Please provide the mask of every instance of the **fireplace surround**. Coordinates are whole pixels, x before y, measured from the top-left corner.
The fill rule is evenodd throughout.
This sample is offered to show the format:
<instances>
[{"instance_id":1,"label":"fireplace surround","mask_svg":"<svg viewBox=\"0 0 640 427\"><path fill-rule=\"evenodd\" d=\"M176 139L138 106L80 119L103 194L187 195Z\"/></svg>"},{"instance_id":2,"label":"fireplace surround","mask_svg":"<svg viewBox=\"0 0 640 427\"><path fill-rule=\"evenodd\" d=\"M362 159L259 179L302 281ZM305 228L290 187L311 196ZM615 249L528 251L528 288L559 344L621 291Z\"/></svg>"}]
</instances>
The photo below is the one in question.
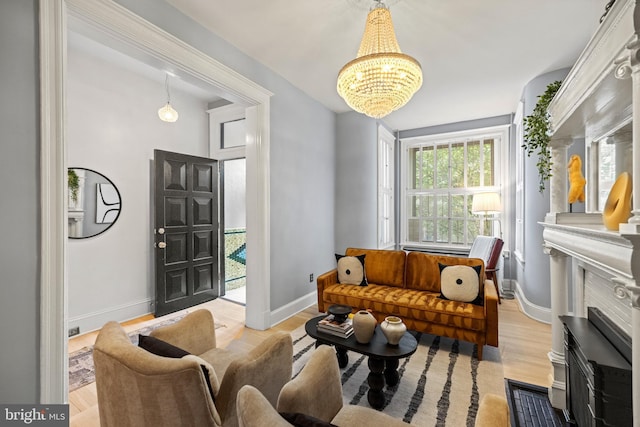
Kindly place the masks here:
<instances>
[{"instance_id":1,"label":"fireplace surround","mask_svg":"<svg viewBox=\"0 0 640 427\"><path fill-rule=\"evenodd\" d=\"M567 389L572 390L566 379L565 328L560 316L588 317L587 307L593 305L636 342L631 354L632 378L633 426L640 427L640 291L640 136L640 0L616 0L563 83L548 108L552 130L550 147L553 166L550 181L550 209L543 223L544 252L550 256L550 275L552 330L552 346L549 356L552 366L552 384L549 390L550 400L555 408L565 409ZM592 148L601 142L621 144L620 163L615 165L617 175L630 167L633 188L631 218L616 231L606 230L599 207L595 201L600 193L597 186L598 164L597 151ZM585 145L585 164L587 180L586 214L568 213L567 190L568 147L575 142Z\"/></svg>"}]
</instances>

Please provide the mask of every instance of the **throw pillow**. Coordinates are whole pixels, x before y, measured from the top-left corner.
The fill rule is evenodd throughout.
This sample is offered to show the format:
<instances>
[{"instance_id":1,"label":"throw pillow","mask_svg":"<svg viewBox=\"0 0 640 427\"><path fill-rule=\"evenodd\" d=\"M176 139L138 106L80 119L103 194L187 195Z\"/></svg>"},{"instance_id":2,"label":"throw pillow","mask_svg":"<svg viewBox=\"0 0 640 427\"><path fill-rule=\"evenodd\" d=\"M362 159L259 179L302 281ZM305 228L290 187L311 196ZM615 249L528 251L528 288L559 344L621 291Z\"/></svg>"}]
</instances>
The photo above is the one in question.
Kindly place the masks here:
<instances>
[{"instance_id":1,"label":"throw pillow","mask_svg":"<svg viewBox=\"0 0 640 427\"><path fill-rule=\"evenodd\" d=\"M139 347L159 356L174 358L181 358L191 353L169 343L154 337L140 334L138 343Z\"/></svg>"},{"instance_id":2,"label":"throw pillow","mask_svg":"<svg viewBox=\"0 0 640 427\"><path fill-rule=\"evenodd\" d=\"M368 285L365 271L365 255L353 256L348 256L335 254L337 263L338 277L338 282L341 284L349 284L353 285L366 286Z\"/></svg>"},{"instance_id":3,"label":"throw pillow","mask_svg":"<svg viewBox=\"0 0 640 427\"><path fill-rule=\"evenodd\" d=\"M140 334L138 342L138 346L158 356L173 358L183 358L187 356L191 356L198 359L200 363L209 391L215 404L215 396L219 388L219 383L215 372L209 363L196 356L190 355L190 353L169 343L154 337ZM215 377L214 381L211 377Z\"/></svg>"},{"instance_id":4,"label":"throw pillow","mask_svg":"<svg viewBox=\"0 0 640 427\"><path fill-rule=\"evenodd\" d=\"M321 420L312 416L299 413L287 413L281 412L280 415L288 422L294 426L299 427L338 427L333 424Z\"/></svg>"},{"instance_id":5,"label":"throw pillow","mask_svg":"<svg viewBox=\"0 0 640 427\"><path fill-rule=\"evenodd\" d=\"M479 292L480 290L480 278L481 266L474 267L462 265L454 265L450 266L439 264L440 271L441 291L440 298L462 302L468 302L478 305L483 305L483 299Z\"/></svg>"}]
</instances>

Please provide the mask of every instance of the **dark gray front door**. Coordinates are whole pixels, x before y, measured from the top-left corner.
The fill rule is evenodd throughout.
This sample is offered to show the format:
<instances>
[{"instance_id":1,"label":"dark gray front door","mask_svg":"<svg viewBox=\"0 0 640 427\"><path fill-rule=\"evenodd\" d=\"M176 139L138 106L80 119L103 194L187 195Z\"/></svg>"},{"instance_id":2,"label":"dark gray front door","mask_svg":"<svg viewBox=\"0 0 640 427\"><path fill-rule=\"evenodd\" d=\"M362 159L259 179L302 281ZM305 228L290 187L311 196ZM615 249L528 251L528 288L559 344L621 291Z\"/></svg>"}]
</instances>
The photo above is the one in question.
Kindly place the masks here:
<instances>
[{"instance_id":1,"label":"dark gray front door","mask_svg":"<svg viewBox=\"0 0 640 427\"><path fill-rule=\"evenodd\" d=\"M155 212L156 296L155 315L159 316L193 306L216 298L219 293L218 262L218 206L217 161L210 159L158 150L154 150L155 180Z\"/></svg>"}]
</instances>

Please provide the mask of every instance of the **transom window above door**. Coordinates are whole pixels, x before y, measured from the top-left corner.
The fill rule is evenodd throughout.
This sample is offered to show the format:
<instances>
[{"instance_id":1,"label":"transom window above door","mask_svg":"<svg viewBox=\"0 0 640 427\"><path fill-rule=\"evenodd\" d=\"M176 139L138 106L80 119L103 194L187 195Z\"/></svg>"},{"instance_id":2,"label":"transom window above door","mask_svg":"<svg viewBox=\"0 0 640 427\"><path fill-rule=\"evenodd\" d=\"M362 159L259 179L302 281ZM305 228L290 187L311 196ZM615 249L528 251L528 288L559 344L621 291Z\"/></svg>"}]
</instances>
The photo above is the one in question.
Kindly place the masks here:
<instances>
[{"instance_id":1,"label":"transom window above door","mask_svg":"<svg viewBox=\"0 0 640 427\"><path fill-rule=\"evenodd\" d=\"M245 107L233 104L208 110L210 118L210 156L215 159L220 160L245 157L246 137L246 128Z\"/></svg>"}]
</instances>

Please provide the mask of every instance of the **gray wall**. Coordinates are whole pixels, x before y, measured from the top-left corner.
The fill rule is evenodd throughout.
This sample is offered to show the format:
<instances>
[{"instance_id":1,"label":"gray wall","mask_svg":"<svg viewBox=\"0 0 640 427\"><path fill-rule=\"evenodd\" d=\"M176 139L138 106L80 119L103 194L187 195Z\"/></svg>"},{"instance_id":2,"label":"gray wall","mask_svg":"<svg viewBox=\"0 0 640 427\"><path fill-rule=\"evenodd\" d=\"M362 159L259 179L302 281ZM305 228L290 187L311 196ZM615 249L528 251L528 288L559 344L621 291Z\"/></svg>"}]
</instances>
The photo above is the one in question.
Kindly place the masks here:
<instances>
[{"instance_id":1,"label":"gray wall","mask_svg":"<svg viewBox=\"0 0 640 427\"><path fill-rule=\"evenodd\" d=\"M317 275L334 267L333 253L335 158L335 114L310 98L283 78L196 23L166 3L155 0L118 0L120 4L271 91L275 94L271 99L271 146L270 159L271 181L271 310L277 309L315 291L315 283L309 282L309 274Z\"/></svg>"},{"instance_id":2,"label":"gray wall","mask_svg":"<svg viewBox=\"0 0 640 427\"><path fill-rule=\"evenodd\" d=\"M171 90L171 101L181 115L176 123L161 122L156 111L167 101L161 73L154 79L110 62L99 55L99 48L91 46L83 47L81 36L70 35L67 56L67 159L70 166L85 167L96 171L109 178L118 189L122 199L122 210L115 224L104 233L90 238L69 240L67 262L69 327L79 327L81 333L98 329L109 320L123 321L153 312L155 300L153 230L150 165L156 149L208 157L208 135L207 99L198 98L176 87ZM95 223L95 182L85 181L85 187L93 192L94 198L85 200L85 225Z\"/></svg>"},{"instance_id":3,"label":"gray wall","mask_svg":"<svg viewBox=\"0 0 640 427\"><path fill-rule=\"evenodd\" d=\"M377 248L377 124L375 120L356 112L346 112L338 115L336 133L336 177L335 200L335 251L342 255L347 247Z\"/></svg>"},{"instance_id":4,"label":"gray wall","mask_svg":"<svg viewBox=\"0 0 640 427\"><path fill-rule=\"evenodd\" d=\"M517 280L521 290L528 302L535 305L546 308L550 308L550 297L549 256L543 253L542 227L538 222L544 221L544 217L549 210L550 203L548 182L544 192L540 193L537 166L536 168L537 158L535 154L530 157L525 156L524 181L524 249L525 265L518 263L517 274ZM531 115L539 97L545 90L548 84L558 80L563 80L568 73L569 69L563 69L544 74L530 81L523 90L524 116Z\"/></svg>"},{"instance_id":5,"label":"gray wall","mask_svg":"<svg viewBox=\"0 0 640 427\"><path fill-rule=\"evenodd\" d=\"M40 242L38 209L39 201L39 167L38 28L37 0L3 0L0 4L0 91L4 98L0 105L0 127L2 134L0 145L0 179L3 184L0 191L2 206L0 210L0 220L3 225L3 241L0 247L0 264L2 296L0 300L0 338L2 345L0 352L0 402L7 404L37 402L39 398L39 246Z\"/></svg>"},{"instance_id":6,"label":"gray wall","mask_svg":"<svg viewBox=\"0 0 640 427\"><path fill-rule=\"evenodd\" d=\"M181 14L166 3L153 0L125 0L122 4L157 25L272 91L271 150L271 233L272 239L271 292L272 310L315 291L315 285L309 282L309 273L319 274L333 267L334 235L335 139L335 115L282 78ZM37 1L9 0L0 2L0 51L2 55L0 88L7 102L0 105L0 127L4 134L0 148L0 175L7 184L2 187L3 208L0 217L6 225L0 267L3 279L3 294L0 304L0 337L5 344L0 352L0 403L35 402L39 401L39 208L39 179L38 26Z\"/></svg>"}]
</instances>

